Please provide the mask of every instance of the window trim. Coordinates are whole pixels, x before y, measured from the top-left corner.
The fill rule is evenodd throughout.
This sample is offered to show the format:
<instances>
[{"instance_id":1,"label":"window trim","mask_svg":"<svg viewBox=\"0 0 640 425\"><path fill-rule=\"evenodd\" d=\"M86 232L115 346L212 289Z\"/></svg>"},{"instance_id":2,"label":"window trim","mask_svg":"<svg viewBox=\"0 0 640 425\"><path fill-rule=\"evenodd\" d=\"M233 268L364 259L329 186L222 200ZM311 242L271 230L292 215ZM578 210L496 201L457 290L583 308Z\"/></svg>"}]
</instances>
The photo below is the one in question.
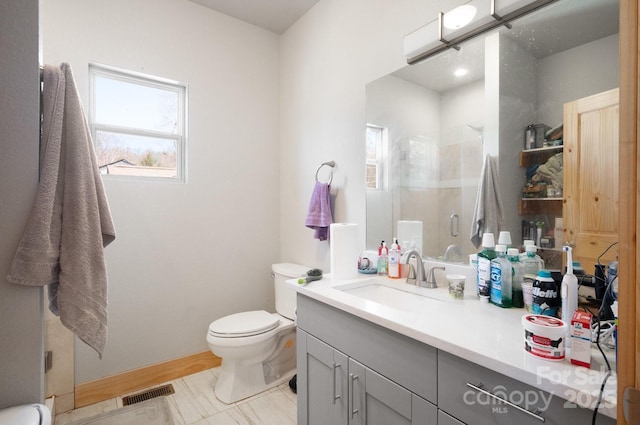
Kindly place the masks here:
<instances>
[{"instance_id":1,"label":"window trim","mask_svg":"<svg viewBox=\"0 0 640 425\"><path fill-rule=\"evenodd\" d=\"M126 134L136 136L150 137L176 141L176 177L159 177L124 175L102 174L103 178L118 180L156 181L168 183L187 183L187 152L188 84L152 75L101 64L89 61L88 71L89 83L89 127L94 143L97 139L97 132L102 131ZM178 119L176 133L158 131L108 124L96 123L95 118L96 111L95 76L101 76L112 79L147 87L159 89L176 93L178 97L177 113Z\"/></svg>"},{"instance_id":2,"label":"window trim","mask_svg":"<svg viewBox=\"0 0 640 425\"><path fill-rule=\"evenodd\" d=\"M366 187L366 190L371 191L385 191L387 186L386 181L386 157L385 153L387 148L388 128L378 125L367 123L366 126L367 132L370 128L379 131L380 137L376 151L376 160L371 160L367 158L365 160L366 165L372 164L376 166L376 179L377 187L375 188Z\"/></svg>"}]
</instances>

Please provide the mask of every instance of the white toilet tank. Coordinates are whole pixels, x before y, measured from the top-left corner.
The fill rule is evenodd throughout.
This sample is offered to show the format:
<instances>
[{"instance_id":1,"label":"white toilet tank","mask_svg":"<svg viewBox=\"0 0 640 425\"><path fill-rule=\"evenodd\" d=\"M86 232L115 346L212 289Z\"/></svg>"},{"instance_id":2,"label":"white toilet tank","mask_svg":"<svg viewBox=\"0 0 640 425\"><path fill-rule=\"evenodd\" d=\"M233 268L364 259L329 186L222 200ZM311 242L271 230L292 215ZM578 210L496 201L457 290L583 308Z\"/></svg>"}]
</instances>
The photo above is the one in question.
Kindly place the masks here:
<instances>
[{"instance_id":1,"label":"white toilet tank","mask_svg":"<svg viewBox=\"0 0 640 425\"><path fill-rule=\"evenodd\" d=\"M272 264L272 276L274 280L276 309L277 313L291 320L295 319L297 283L287 283L288 280L305 276L307 271L311 269L310 267L289 263Z\"/></svg>"}]
</instances>

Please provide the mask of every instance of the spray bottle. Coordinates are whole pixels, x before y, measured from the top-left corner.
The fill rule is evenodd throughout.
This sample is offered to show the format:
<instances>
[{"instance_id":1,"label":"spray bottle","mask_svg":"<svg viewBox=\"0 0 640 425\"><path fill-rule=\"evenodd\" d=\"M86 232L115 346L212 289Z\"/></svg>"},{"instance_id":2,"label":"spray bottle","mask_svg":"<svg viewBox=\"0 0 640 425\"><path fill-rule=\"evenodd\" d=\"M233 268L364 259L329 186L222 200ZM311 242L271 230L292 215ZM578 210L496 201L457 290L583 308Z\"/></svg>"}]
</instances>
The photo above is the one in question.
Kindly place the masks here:
<instances>
[{"instance_id":1,"label":"spray bottle","mask_svg":"<svg viewBox=\"0 0 640 425\"><path fill-rule=\"evenodd\" d=\"M573 273L572 248L568 246L563 246L563 251L565 251L567 256L567 270L562 280L561 287L562 309L562 320L567 324L567 328L571 329L571 321L574 311L578 309L578 283L577 278ZM565 346L568 347L571 345L571 338L567 337Z\"/></svg>"}]
</instances>

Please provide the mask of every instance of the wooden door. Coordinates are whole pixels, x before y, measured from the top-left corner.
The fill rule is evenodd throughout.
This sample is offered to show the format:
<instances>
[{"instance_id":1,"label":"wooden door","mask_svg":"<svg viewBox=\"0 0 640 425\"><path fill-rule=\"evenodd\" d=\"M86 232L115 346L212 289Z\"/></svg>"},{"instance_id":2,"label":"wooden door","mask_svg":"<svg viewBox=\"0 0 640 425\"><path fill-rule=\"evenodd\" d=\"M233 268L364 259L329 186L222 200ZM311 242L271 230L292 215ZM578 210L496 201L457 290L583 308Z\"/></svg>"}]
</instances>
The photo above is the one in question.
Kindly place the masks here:
<instances>
[{"instance_id":1,"label":"wooden door","mask_svg":"<svg viewBox=\"0 0 640 425\"><path fill-rule=\"evenodd\" d=\"M605 265L610 261L617 259L617 245L602 255L609 246L618 242L619 228L618 152L619 142L619 89L614 89L605 92L564 104L564 200L563 209L564 231L564 241L573 247L573 259L580 262L587 273L592 273L600 255L600 263Z\"/></svg>"},{"instance_id":2,"label":"wooden door","mask_svg":"<svg viewBox=\"0 0 640 425\"><path fill-rule=\"evenodd\" d=\"M620 0L620 7L620 172L619 176L620 192L620 232L619 303L617 391L618 395L617 424L622 425L638 423L637 418L630 418L629 423L625 418L623 412L625 389L640 388L640 368L638 364L640 357L640 295L640 283L637 278L640 252L638 248L637 231L639 223L638 210L638 170L640 163L637 146L640 103L638 77L640 69L638 53L639 39L639 15L638 0Z\"/></svg>"}]
</instances>

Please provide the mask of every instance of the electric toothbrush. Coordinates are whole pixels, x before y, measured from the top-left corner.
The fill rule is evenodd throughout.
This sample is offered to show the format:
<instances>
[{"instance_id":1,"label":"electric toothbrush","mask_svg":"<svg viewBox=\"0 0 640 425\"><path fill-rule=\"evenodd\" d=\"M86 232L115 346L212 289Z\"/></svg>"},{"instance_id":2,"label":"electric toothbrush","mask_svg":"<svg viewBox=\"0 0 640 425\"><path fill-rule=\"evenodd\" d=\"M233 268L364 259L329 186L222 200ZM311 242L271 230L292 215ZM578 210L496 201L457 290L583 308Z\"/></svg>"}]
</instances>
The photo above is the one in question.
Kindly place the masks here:
<instances>
[{"instance_id":1,"label":"electric toothbrush","mask_svg":"<svg viewBox=\"0 0 640 425\"><path fill-rule=\"evenodd\" d=\"M571 321L573 314L578 308L578 282L577 278L573 273L572 248L568 246L563 246L563 251L566 252L567 258L567 269L561 284L562 312L562 319L567 325L567 329L571 329ZM567 338L565 346L568 347L571 345L571 338Z\"/></svg>"}]
</instances>

